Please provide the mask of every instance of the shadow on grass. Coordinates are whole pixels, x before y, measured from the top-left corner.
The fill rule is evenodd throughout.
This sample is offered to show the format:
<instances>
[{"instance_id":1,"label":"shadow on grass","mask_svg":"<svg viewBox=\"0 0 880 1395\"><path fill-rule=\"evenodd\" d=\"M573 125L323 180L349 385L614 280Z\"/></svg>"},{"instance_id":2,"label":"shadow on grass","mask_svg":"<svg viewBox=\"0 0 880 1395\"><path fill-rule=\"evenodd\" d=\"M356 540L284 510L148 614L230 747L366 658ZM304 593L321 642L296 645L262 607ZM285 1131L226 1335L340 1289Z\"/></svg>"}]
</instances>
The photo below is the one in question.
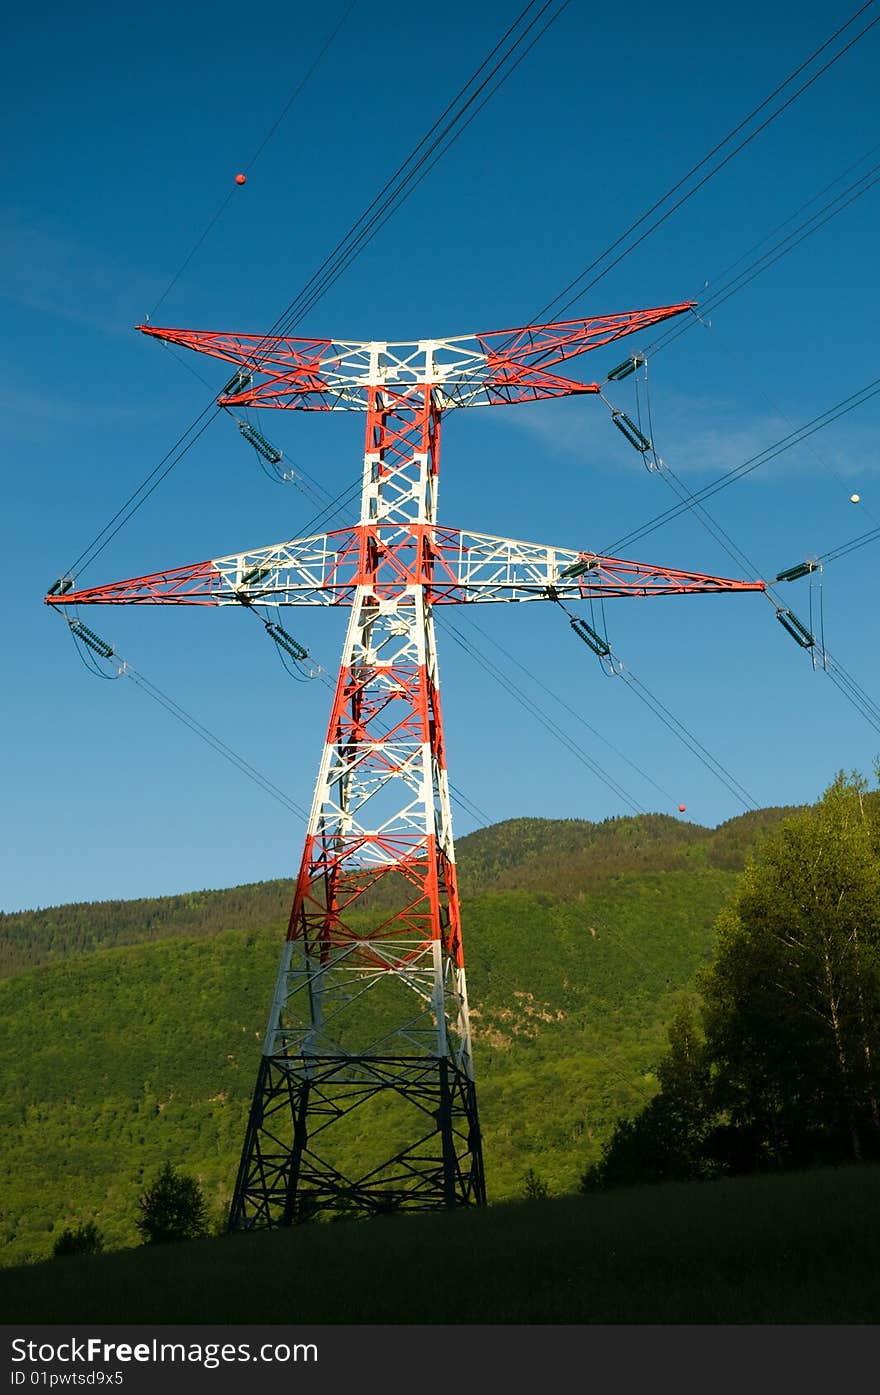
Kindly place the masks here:
<instances>
[{"instance_id":1,"label":"shadow on grass","mask_svg":"<svg viewBox=\"0 0 880 1395\"><path fill-rule=\"evenodd\" d=\"M7 1322L593 1323L865 1323L880 1321L880 1166L866 1166L702 1183L645 1187L605 1194L490 1207L486 1210L315 1226L59 1260L0 1272L0 1303Z\"/></svg>"}]
</instances>

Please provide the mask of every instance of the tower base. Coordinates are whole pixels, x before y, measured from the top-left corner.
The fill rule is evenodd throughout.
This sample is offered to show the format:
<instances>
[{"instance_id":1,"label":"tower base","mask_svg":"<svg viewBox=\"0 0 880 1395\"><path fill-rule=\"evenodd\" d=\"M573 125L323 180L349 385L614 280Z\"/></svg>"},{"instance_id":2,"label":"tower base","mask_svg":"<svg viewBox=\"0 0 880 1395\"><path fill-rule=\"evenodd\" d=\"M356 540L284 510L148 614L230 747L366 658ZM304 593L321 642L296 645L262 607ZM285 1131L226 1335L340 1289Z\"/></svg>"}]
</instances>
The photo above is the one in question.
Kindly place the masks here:
<instances>
[{"instance_id":1,"label":"tower base","mask_svg":"<svg viewBox=\"0 0 880 1395\"><path fill-rule=\"evenodd\" d=\"M485 1204L485 1185L474 1082L447 1057L335 1056L262 1056L228 1225L230 1231L275 1228L314 1219L324 1213L357 1217L404 1211L430 1211ZM366 1118L356 1112L370 1102L373 1128L365 1135Z\"/></svg>"}]
</instances>

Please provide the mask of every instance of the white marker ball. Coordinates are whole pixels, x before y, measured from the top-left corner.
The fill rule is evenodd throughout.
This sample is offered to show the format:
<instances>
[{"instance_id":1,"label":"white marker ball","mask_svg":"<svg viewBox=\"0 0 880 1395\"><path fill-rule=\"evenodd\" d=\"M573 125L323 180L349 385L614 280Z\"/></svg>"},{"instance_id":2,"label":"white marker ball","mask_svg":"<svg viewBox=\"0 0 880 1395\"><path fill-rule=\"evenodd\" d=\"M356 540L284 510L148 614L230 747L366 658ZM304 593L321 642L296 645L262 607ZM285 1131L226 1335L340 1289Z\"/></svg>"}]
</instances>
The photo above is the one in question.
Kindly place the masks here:
<instances>
[{"instance_id":1,"label":"white marker ball","mask_svg":"<svg viewBox=\"0 0 880 1395\"><path fill-rule=\"evenodd\" d=\"M850 501L854 504L860 503L860 495L857 493L853 493L850 497Z\"/></svg>"}]
</instances>

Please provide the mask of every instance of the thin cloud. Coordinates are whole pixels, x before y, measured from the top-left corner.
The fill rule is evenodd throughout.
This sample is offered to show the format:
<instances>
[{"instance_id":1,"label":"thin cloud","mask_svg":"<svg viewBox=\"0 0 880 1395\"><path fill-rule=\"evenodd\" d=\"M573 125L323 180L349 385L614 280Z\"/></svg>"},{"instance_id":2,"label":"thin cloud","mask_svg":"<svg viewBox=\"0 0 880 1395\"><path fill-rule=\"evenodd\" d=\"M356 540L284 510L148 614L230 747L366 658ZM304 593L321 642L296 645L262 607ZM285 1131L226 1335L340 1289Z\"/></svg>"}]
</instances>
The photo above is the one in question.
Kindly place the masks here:
<instances>
[{"instance_id":1,"label":"thin cloud","mask_svg":"<svg viewBox=\"0 0 880 1395\"><path fill-rule=\"evenodd\" d=\"M700 398L665 392L660 402L653 402L653 438L658 453L677 474L712 478L735 468L790 434L803 422L776 412L746 413L740 404L722 399ZM642 458L614 427L603 404L592 397L570 399L561 412L559 403L524 405L502 416L505 425L538 439L544 447L560 455L580 461L587 468L619 472L643 469ZM854 420L834 424L759 468L750 479L770 481L783 475L804 476L829 471L849 480L880 471L880 455L874 442L876 433ZM618 393L614 405L636 419L632 390ZM650 434L643 414L642 427L646 435Z\"/></svg>"}]
</instances>

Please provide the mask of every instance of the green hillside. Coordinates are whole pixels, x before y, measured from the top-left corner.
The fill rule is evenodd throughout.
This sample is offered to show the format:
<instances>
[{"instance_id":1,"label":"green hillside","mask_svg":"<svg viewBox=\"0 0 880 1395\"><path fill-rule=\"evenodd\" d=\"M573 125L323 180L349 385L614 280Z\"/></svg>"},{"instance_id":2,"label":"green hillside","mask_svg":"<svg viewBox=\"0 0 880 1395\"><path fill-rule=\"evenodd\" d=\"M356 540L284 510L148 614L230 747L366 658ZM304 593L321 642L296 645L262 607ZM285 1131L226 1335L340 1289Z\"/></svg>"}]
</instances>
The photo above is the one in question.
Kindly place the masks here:
<instances>
[{"instance_id":1,"label":"green hillside","mask_svg":"<svg viewBox=\"0 0 880 1395\"><path fill-rule=\"evenodd\" d=\"M249 884L226 890L206 890L179 895L123 901L73 903L45 909L0 914L0 977L7 977L39 965L107 948L177 937L197 938L244 926L254 927L280 924L289 909L295 883L286 879Z\"/></svg>"},{"instance_id":2,"label":"green hillside","mask_svg":"<svg viewBox=\"0 0 880 1395\"><path fill-rule=\"evenodd\" d=\"M521 888L572 896L617 874L710 865L728 870L741 870L746 852L761 832L777 823L790 809L772 808L740 816L713 830L664 815L611 819L596 824L581 820L512 819L475 832L457 841L457 861L461 894L466 898L490 890ZM85 902L11 913L0 912L0 978L41 964L100 949L176 937L198 938L237 928L259 929L282 924L290 907L295 882L289 879L278 879L221 890L205 890L173 896L122 901Z\"/></svg>"},{"instance_id":3,"label":"green hillside","mask_svg":"<svg viewBox=\"0 0 880 1395\"><path fill-rule=\"evenodd\" d=\"M7 1027L0 1059L0 1122L5 1134L0 1225L5 1263L46 1256L62 1228L94 1217L112 1246L136 1243L134 1220L137 1194L166 1158L199 1175L217 1217L223 1211L236 1167L286 915L290 883L275 882L161 900L68 907L3 917L8 952L48 960L0 984L0 1005ZM712 952L714 918L732 887L747 844L780 814L766 811L711 831L657 816L600 823L513 820L462 839L464 926L488 1183L491 1201L521 1196L525 1171L532 1166L555 1193L571 1190L620 1115L634 1111L656 1088L652 1073L676 1002Z\"/></svg>"}]
</instances>

